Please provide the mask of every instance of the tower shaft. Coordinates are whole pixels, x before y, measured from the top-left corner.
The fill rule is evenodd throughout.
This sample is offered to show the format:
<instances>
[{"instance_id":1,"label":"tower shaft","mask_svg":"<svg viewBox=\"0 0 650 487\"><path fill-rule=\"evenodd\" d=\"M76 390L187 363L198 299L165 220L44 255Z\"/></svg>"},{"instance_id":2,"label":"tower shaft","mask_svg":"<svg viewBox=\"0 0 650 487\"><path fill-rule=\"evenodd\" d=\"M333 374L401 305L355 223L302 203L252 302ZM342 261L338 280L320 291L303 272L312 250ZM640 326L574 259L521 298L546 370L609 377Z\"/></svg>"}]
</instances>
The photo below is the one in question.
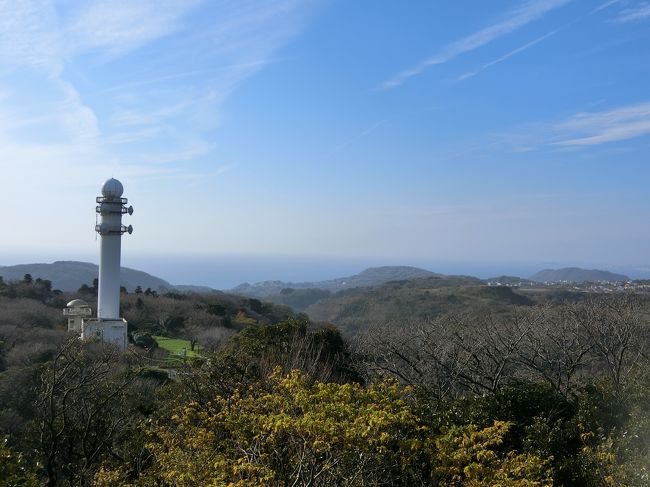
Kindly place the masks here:
<instances>
[{"instance_id":1,"label":"tower shaft","mask_svg":"<svg viewBox=\"0 0 650 487\"><path fill-rule=\"evenodd\" d=\"M122 213L132 213L132 207L128 209L124 206L127 202L126 198L110 194L97 198L98 205L96 211L100 214L101 222L95 227L100 236L100 254L98 302L98 319L118 319L120 315L119 309L120 295L121 236L125 232L131 233L132 227L127 228L122 225Z\"/></svg>"},{"instance_id":2,"label":"tower shaft","mask_svg":"<svg viewBox=\"0 0 650 487\"><path fill-rule=\"evenodd\" d=\"M120 272L121 250L121 235L101 235L99 271L98 307L97 316L101 319L118 319L120 315Z\"/></svg>"}]
</instances>

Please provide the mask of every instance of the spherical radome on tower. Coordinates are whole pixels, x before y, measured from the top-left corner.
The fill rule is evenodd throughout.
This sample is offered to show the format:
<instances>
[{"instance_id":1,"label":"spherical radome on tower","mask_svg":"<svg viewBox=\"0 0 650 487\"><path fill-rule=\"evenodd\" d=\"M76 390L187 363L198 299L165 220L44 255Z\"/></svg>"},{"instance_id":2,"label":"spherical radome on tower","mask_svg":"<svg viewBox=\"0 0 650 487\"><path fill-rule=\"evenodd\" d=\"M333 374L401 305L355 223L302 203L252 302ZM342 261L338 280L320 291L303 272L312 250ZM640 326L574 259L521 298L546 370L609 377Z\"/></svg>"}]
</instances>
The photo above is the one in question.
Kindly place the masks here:
<instances>
[{"instance_id":1,"label":"spherical radome on tower","mask_svg":"<svg viewBox=\"0 0 650 487\"><path fill-rule=\"evenodd\" d=\"M110 178L103 184L102 189L102 195L107 198L120 198L123 193L123 186L121 182L113 178Z\"/></svg>"}]
</instances>

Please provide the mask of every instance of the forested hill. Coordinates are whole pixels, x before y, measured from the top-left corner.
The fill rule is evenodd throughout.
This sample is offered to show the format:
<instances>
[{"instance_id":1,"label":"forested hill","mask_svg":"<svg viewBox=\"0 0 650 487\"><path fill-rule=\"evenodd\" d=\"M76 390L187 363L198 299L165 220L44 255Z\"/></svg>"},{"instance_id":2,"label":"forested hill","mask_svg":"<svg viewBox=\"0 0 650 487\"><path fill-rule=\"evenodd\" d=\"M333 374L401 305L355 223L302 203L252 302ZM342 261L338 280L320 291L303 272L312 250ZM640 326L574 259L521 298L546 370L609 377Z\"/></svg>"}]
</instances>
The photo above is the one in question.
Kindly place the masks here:
<instances>
[{"instance_id":1,"label":"forested hill","mask_svg":"<svg viewBox=\"0 0 650 487\"><path fill-rule=\"evenodd\" d=\"M629 277L623 275L601 270L590 270L574 267L555 269L548 269L540 271L533 275L530 279L539 282L573 282L577 283L588 282L605 281L612 282L629 280Z\"/></svg>"},{"instance_id":2,"label":"forested hill","mask_svg":"<svg viewBox=\"0 0 650 487\"><path fill-rule=\"evenodd\" d=\"M264 298L279 294L286 289L316 289L333 292L354 288L376 286L391 281L440 276L440 274L414 267L406 266L384 266L369 268L353 276L314 282L303 282L297 283L281 281L265 281L252 284L245 283L233 288L228 292L254 297Z\"/></svg>"},{"instance_id":3,"label":"forested hill","mask_svg":"<svg viewBox=\"0 0 650 487\"><path fill-rule=\"evenodd\" d=\"M446 313L478 311L488 309L493 312L508 312L515 305L532 305L536 302L533 296L517 292L506 286L487 286L478 278L462 276L437 276L432 277L390 282L370 288L359 288L341 291L323 298L303 309L315 321L325 321L333 323L347 334L354 334L374 323L380 323L393 321L397 323L436 317Z\"/></svg>"},{"instance_id":4,"label":"forested hill","mask_svg":"<svg viewBox=\"0 0 650 487\"><path fill-rule=\"evenodd\" d=\"M0 275L5 281L20 280L27 274L44 279L51 280L53 288L65 291L76 291L82 284L91 284L98 276L98 266L92 263L73 261L57 261L53 263L22 264L11 266L0 266ZM121 285L132 291L139 285L144 289L149 288L156 291L174 289L173 285L166 281L142 271L135 270L130 268L121 267Z\"/></svg>"}]
</instances>

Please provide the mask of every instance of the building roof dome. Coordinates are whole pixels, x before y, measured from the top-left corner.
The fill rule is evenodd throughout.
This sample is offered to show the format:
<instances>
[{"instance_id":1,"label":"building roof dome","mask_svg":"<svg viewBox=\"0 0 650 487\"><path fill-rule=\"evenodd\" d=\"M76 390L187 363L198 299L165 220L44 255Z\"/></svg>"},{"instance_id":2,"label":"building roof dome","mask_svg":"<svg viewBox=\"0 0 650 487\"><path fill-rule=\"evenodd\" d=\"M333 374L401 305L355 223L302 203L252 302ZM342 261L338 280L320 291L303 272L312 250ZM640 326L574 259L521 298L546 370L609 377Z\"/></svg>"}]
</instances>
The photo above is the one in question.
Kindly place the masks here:
<instances>
[{"instance_id":1,"label":"building roof dome","mask_svg":"<svg viewBox=\"0 0 650 487\"><path fill-rule=\"evenodd\" d=\"M111 199L116 198L120 198L123 193L123 187L122 183L118 180L113 178L109 178L103 185L102 188L102 194L105 198L109 198Z\"/></svg>"},{"instance_id":2,"label":"building roof dome","mask_svg":"<svg viewBox=\"0 0 650 487\"><path fill-rule=\"evenodd\" d=\"M87 307L89 306L87 302L81 299L75 299L67 303L67 307L70 308L74 308Z\"/></svg>"}]
</instances>

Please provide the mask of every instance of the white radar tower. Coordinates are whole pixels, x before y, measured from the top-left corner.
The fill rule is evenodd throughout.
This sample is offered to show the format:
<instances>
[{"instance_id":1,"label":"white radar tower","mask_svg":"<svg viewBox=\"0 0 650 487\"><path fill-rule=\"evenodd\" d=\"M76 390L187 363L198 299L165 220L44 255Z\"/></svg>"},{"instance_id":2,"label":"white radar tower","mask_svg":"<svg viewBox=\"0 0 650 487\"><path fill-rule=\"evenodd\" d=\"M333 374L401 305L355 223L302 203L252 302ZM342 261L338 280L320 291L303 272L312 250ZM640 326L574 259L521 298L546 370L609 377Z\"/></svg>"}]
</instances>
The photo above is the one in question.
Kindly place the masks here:
<instances>
[{"instance_id":1,"label":"white radar tower","mask_svg":"<svg viewBox=\"0 0 650 487\"><path fill-rule=\"evenodd\" d=\"M129 200L121 197L123 193L123 187L119 180L111 178L106 181L102 188L102 196L96 197L97 206L96 211L100 216L100 223L96 225L95 230L100 236L100 248L98 307L97 315L99 319L119 319L121 243L121 237L125 232L132 233L132 226L125 227L122 223L122 215L127 213L130 215L134 212L132 207L125 207Z\"/></svg>"},{"instance_id":2,"label":"white radar tower","mask_svg":"<svg viewBox=\"0 0 650 487\"><path fill-rule=\"evenodd\" d=\"M96 197L96 212L101 218L95 229L100 237L100 256L97 319L84 319L82 331L82 339L97 337L102 342L112 343L125 351L127 344L127 322L120 315L120 278L121 238L124 233L132 233L133 229L131 225L127 227L122 224L122 214L133 214L133 206L125 207L129 200L122 198L123 187L119 180L110 178L102 186L102 196Z\"/></svg>"}]
</instances>

